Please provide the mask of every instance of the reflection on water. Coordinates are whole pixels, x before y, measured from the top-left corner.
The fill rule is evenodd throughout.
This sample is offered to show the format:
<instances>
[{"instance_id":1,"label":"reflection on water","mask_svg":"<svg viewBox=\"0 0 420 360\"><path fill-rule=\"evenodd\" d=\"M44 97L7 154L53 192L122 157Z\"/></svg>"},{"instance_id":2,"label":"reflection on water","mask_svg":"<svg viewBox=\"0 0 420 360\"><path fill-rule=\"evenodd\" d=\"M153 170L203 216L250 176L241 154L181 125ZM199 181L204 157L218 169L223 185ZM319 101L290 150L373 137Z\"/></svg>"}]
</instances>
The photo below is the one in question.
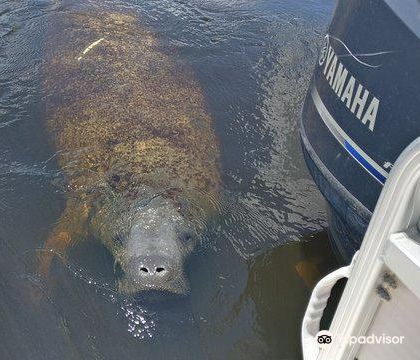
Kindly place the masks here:
<instances>
[{"instance_id":1,"label":"reflection on water","mask_svg":"<svg viewBox=\"0 0 420 360\"><path fill-rule=\"evenodd\" d=\"M292 0L157 0L144 2L135 0L23 0L4 0L0 5L0 291L0 334L3 338L0 357L10 359L115 359L138 358L221 359L300 359L299 326L311 288L318 278L334 266L323 230L326 224L323 201L305 168L301 154L297 126L300 108L316 56L318 45L333 7L333 0L310 0L297 2ZM55 150L49 146L45 129L42 69L44 55L49 43L44 41L56 16L70 12L77 6L84 6L128 10L137 14L161 42L166 54L191 67L201 88L220 143L223 198L217 206L222 216L207 228L200 248L187 265L192 290L188 296L156 298L145 294L137 298L124 297L115 291L112 257L101 244L87 241L72 249L67 262L55 261L48 282L35 274L37 254L63 209L62 174L57 165Z\"/></svg>"},{"instance_id":2,"label":"reflection on water","mask_svg":"<svg viewBox=\"0 0 420 360\"><path fill-rule=\"evenodd\" d=\"M237 259L230 250L222 247L220 254L210 254L204 259L194 262L193 287L192 298L201 297L193 305L193 314L200 314L200 332L209 346L209 358L214 359L226 358L233 359L300 359L299 335L301 322L311 289L307 285L319 280L320 276L336 266L329 248L326 233L320 232L302 239L302 242L295 242L272 249L258 256L246 264ZM212 274L194 274L203 271L208 267L218 270Z\"/></svg>"},{"instance_id":3,"label":"reflection on water","mask_svg":"<svg viewBox=\"0 0 420 360\"><path fill-rule=\"evenodd\" d=\"M275 249L258 257L252 262L246 287L237 305L242 307L245 302L251 302L255 313L255 333L267 347L254 358L277 358L286 359L293 358L300 352L300 325L311 289L321 276L336 266L333 258L327 255L330 251L325 233L321 232L309 237L302 242L289 244ZM243 358L247 355L245 351L237 358Z\"/></svg>"}]
</instances>

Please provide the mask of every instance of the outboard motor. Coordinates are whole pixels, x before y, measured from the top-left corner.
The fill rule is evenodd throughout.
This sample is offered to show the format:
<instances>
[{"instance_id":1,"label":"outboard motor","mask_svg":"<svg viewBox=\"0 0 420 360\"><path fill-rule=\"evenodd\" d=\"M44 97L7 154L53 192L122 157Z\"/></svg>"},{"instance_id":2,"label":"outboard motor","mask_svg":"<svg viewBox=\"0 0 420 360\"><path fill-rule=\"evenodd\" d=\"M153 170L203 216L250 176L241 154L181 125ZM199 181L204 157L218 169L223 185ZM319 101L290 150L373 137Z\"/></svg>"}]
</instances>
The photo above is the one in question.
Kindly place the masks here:
<instances>
[{"instance_id":1,"label":"outboard motor","mask_svg":"<svg viewBox=\"0 0 420 360\"><path fill-rule=\"evenodd\" d=\"M329 205L330 238L334 249L343 260L348 262L359 247L381 191L395 160L405 147L420 135L420 2L416 0L339 0L330 26L323 42L302 112L300 127L304 156L310 172Z\"/></svg>"}]
</instances>

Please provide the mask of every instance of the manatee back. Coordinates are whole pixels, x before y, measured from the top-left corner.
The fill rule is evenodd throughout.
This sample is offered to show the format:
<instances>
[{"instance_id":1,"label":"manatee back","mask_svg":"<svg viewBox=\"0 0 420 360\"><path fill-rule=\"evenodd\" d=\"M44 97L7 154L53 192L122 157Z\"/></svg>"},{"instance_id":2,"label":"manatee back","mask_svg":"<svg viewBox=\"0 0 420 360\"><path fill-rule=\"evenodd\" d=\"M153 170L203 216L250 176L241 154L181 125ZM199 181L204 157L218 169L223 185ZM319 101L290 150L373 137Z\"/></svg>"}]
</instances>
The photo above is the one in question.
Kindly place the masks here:
<instances>
[{"instance_id":1,"label":"manatee back","mask_svg":"<svg viewBox=\"0 0 420 360\"><path fill-rule=\"evenodd\" d=\"M140 22L135 15L113 12L88 11L73 13L60 21L53 44L46 53L45 77L47 126L52 142L59 152L59 162L73 187L80 188L110 183L114 190L129 191L131 187L145 184L154 187L183 187L196 188L208 192L216 192L220 182L218 168L218 146L213 127L212 120L206 111L202 91L192 75L176 56L170 56L161 49L159 42Z\"/></svg>"}]
</instances>

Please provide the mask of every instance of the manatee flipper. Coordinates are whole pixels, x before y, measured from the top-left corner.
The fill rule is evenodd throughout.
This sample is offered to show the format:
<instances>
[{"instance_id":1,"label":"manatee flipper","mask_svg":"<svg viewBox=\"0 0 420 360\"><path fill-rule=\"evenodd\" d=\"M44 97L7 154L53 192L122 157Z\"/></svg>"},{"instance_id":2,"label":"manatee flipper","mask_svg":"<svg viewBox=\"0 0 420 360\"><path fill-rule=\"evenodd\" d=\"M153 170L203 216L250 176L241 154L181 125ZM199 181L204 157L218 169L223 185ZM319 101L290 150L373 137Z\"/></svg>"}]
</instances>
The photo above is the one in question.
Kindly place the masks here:
<instances>
[{"instance_id":1,"label":"manatee flipper","mask_svg":"<svg viewBox=\"0 0 420 360\"><path fill-rule=\"evenodd\" d=\"M87 236L87 221L89 214L89 207L84 203L70 199L67 201L65 209L57 224L44 244L44 250L39 255L38 273L43 276L47 277L49 273L49 269L54 256L58 255L62 255L65 260L65 252L79 239Z\"/></svg>"},{"instance_id":2,"label":"manatee flipper","mask_svg":"<svg viewBox=\"0 0 420 360\"><path fill-rule=\"evenodd\" d=\"M309 261L300 261L295 265L295 269L300 278L302 279L308 289L313 289L316 284L322 276L319 267L322 261L320 258L316 258Z\"/></svg>"}]
</instances>

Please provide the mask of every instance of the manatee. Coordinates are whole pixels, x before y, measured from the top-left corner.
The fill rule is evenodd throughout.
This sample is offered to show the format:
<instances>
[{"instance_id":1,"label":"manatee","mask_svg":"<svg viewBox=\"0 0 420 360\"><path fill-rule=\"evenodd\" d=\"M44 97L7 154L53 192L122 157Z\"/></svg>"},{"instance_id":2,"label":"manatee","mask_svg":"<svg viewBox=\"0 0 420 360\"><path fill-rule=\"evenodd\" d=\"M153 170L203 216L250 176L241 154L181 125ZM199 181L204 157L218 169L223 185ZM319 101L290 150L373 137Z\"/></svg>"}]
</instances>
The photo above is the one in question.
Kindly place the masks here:
<instances>
[{"instance_id":1,"label":"manatee","mask_svg":"<svg viewBox=\"0 0 420 360\"><path fill-rule=\"evenodd\" d=\"M136 14L115 11L75 10L56 20L54 31L45 47L43 78L45 113L45 126L56 152L57 160L65 181L66 207L45 243L45 250L40 260L40 273L47 275L55 253L65 256L73 245L85 239L95 239L101 242L114 257L118 288L124 294L134 294L141 291L152 290L181 294L188 292L189 286L184 270L186 260L196 246L212 212L212 202L217 201L220 186L219 161L219 147L215 134L212 120L206 109L203 92L192 71L175 52L164 48L161 42Z\"/></svg>"}]
</instances>

